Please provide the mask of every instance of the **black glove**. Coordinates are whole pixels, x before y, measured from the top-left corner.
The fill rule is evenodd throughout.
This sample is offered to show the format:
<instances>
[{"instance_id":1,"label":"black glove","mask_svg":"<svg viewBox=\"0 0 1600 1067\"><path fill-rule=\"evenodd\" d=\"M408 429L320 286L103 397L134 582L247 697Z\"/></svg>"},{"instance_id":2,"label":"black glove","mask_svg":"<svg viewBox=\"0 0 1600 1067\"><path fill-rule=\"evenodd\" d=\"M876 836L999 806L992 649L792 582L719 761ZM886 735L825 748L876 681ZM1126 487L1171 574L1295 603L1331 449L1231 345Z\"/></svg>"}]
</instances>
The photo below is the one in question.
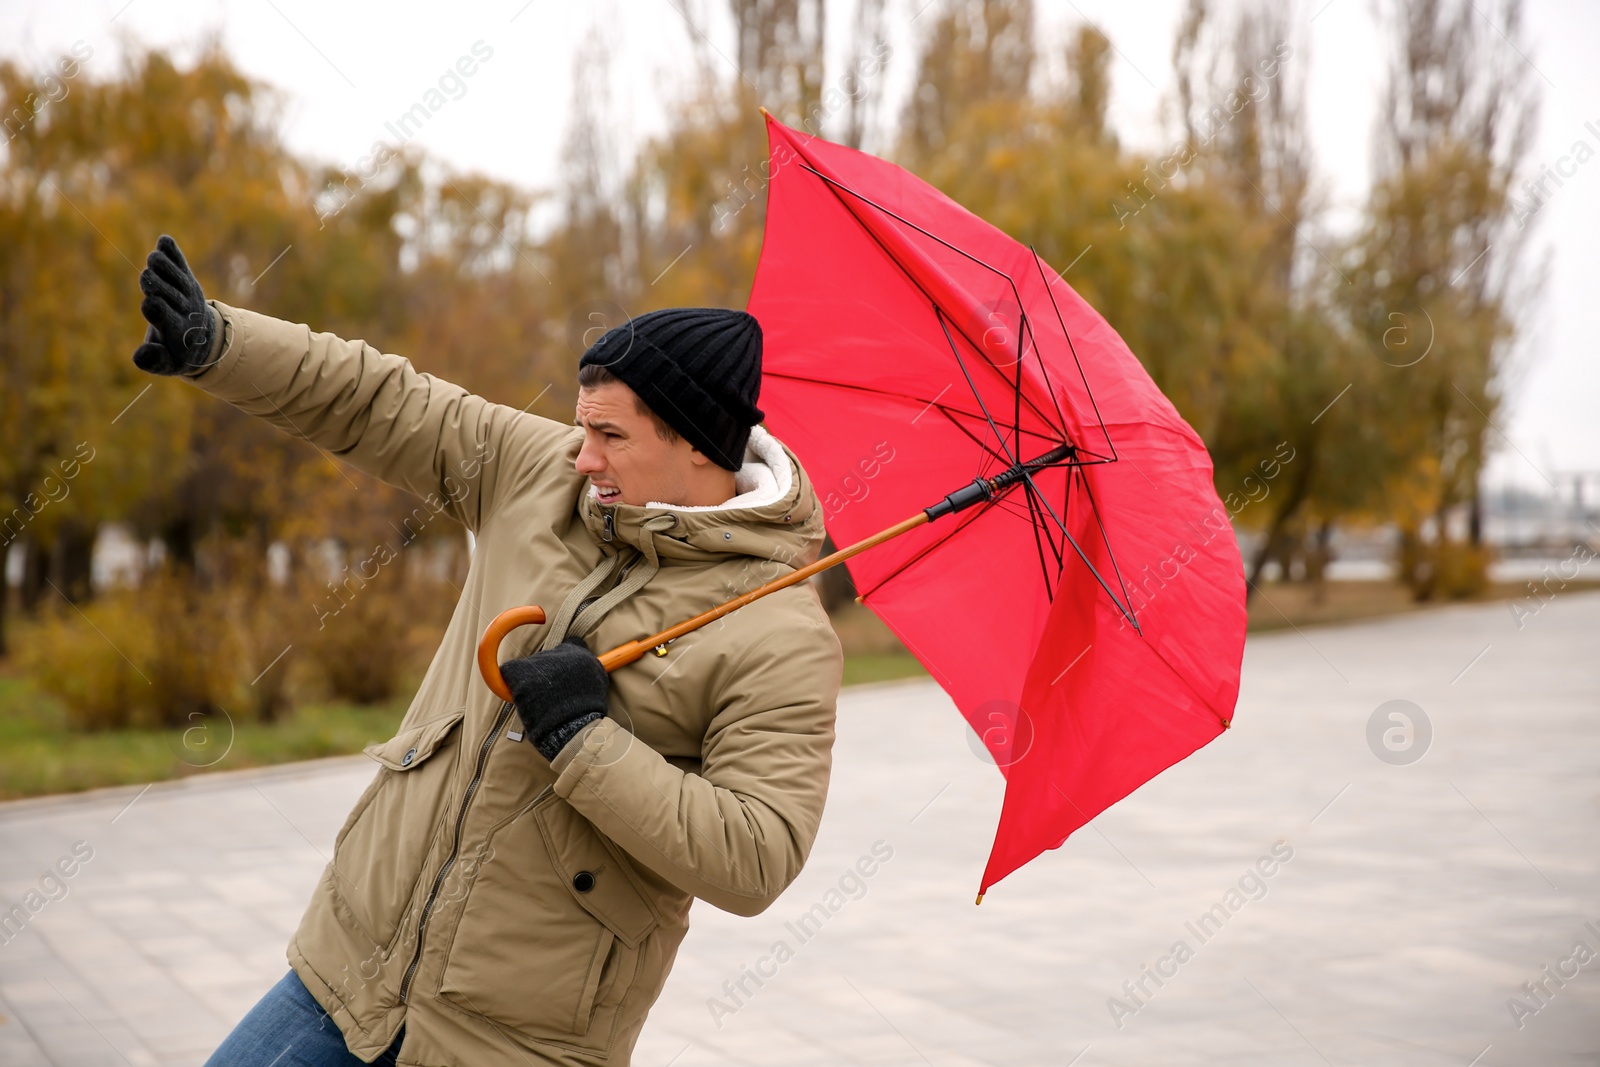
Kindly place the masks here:
<instances>
[{"instance_id":1,"label":"black glove","mask_svg":"<svg viewBox=\"0 0 1600 1067\"><path fill-rule=\"evenodd\" d=\"M149 325L144 341L135 351L132 361L143 371L164 375L196 375L210 363L213 333L220 326L185 258L173 238L162 234L139 277L140 288L144 295L140 310Z\"/></svg>"},{"instance_id":2,"label":"black glove","mask_svg":"<svg viewBox=\"0 0 1600 1067\"><path fill-rule=\"evenodd\" d=\"M528 737L547 760L553 760L567 742L587 723L606 714L609 674L580 637L571 636L553 648L499 664L503 677L511 692Z\"/></svg>"}]
</instances>

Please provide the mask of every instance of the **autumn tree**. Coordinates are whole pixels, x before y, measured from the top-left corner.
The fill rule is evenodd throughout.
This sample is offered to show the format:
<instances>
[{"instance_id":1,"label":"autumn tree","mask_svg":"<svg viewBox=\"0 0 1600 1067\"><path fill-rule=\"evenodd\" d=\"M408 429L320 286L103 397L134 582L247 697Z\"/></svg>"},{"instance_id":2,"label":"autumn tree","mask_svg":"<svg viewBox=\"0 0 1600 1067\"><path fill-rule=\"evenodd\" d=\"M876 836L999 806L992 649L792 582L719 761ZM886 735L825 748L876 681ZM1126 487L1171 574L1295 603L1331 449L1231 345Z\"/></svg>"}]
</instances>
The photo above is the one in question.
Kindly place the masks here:
<instances>
[{"instance_id":1,"label":"autumn tree","mask_svg":"<svg viewBox=\"0 0 1600 1067\"><path fill-rule=\"evenodd\" d=\"M1418 599L1481 589L1488 561L1481 547L1480 481L1490 433L1499 419L1505 371L1515 350L1517 327L1536 292L1540 272L1526 270L1527 230L1511 195L1525 167L1540 95L1522 36L1520 0L1482 8L1464 0L1398 0L1385 9L1392 50L1376 132L1376 168L1364 221L1350 252L1348 308L1378 368L1383 421L1398 460L1390 472L1384 509L1399 526L1402 538L1401 575ZM1452 515L1465 511L1465 530L1453 529Z\"/></svg>"}]
</instances>

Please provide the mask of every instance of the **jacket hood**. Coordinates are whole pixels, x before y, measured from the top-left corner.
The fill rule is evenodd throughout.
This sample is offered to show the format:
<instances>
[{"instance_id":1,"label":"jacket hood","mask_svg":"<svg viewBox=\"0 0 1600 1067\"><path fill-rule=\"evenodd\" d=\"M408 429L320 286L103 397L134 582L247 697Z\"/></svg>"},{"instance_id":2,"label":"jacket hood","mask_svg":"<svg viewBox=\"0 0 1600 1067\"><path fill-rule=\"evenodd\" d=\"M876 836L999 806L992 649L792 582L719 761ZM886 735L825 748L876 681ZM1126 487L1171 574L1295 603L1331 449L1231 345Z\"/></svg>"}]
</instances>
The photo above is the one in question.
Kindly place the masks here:
<instances>
[{"instance_id":1,"label":"jacket hood","mask_svg":"<svg viewBox=\"0 0 1600 1067\"><path fill-rule=\"evenodd\" d=\"M602 544L627 544L644 551L643 538L653 537L656 551L663 560L712 561L729 556L748 556L799 568L817 560L824 536L823 513L807 473L791 450L762 426L753 427L741 469L734 475L737 495L720 506L683 506L654 502L643 505L601 505L591 485L578 505L584 524L596 541ZM658 516L671 516L671 521L650 522ZM605 517L612 513L609 532Z\"/></svg>"}]
</instances>

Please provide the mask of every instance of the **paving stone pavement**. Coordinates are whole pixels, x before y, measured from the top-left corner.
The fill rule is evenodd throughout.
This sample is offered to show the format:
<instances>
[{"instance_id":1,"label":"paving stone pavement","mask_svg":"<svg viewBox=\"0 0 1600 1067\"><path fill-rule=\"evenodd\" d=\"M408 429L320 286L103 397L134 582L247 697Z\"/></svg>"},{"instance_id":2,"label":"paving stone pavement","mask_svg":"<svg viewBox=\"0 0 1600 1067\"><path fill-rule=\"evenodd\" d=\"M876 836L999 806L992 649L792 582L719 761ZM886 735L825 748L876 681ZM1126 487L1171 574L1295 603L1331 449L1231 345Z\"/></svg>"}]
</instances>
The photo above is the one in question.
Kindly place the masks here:
<instances>
[{"instance_id":1,"label":"paving stone pavement","mask_svg":"<svg viewBox=\"0 0 1600 1067\"><path fill-rule=\"evenodd\" d=\"M1600 952L1600 594L1563 594L1522 622L1502 603L1251 638L1236 727L972 904L1003 790L999 773L974 754L972 735L931 682L894 683L845 691L832 789L821 831L804 873L767 913L745 920L696 902L692 930L635 1052L640 1067L759 1065L1358 1065L1555 1066L1600 1064L1600 963L1572 960L1576 941ZM44 886L56 897L0 947L0 1066L196 1065L286 968L282 952L346 811L373 771L363 756L71 797L0 804L0 903L15 904L61 859L73 876ZM1368 722L1381 703L1412 700L1433 725L1426 756L1406 766L1383 762L1368 744ZM847 872L875 847L890 856L857 882ZM827 919L795 925L818 903ZM782 940L794 955L764 961Z\"/></svg>"}]
</instances>

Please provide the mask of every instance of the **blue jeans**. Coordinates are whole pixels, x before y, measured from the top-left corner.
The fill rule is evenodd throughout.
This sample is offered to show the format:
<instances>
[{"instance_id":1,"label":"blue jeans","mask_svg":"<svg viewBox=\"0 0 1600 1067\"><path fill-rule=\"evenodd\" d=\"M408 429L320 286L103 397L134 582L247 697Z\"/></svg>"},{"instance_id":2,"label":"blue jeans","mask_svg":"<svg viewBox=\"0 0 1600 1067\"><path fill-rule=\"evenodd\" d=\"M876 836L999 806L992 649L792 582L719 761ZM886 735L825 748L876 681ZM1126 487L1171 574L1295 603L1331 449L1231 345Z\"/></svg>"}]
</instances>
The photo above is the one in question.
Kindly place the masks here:
<instances>
[{"instance_id":1,"label":"blue jeans","mask_svg":"<svg viewBox=\"0 0 1600 1067\"><path fill-rule=\"evenodd\" d=\"M207 1061L205 1067L365 1067L364 1063L349 1051L341 1032L292 970L252 1008ZM379 1067L394 1067L404 1032L403 1026L392 1046L373 1062Z\"/></svg>"}]
</instances>

